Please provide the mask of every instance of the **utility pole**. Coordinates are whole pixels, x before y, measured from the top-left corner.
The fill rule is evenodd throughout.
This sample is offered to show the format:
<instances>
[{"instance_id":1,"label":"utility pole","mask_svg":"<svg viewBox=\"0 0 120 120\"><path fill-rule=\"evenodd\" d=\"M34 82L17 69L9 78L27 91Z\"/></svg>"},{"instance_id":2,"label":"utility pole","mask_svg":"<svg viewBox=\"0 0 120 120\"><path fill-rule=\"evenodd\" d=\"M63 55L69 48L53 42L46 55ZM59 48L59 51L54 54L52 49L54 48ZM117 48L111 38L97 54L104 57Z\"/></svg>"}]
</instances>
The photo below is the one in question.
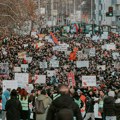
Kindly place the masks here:
<instances>
[{"instance_id":1,"label":"utility pole","mask_svg":"<svg viewBox=\"0 0 120 120\"><path fill-rule=\"evenodd\" d=\"M91 21L93 24L93 0L91 0Z\"/></svg>"}]
</instances>

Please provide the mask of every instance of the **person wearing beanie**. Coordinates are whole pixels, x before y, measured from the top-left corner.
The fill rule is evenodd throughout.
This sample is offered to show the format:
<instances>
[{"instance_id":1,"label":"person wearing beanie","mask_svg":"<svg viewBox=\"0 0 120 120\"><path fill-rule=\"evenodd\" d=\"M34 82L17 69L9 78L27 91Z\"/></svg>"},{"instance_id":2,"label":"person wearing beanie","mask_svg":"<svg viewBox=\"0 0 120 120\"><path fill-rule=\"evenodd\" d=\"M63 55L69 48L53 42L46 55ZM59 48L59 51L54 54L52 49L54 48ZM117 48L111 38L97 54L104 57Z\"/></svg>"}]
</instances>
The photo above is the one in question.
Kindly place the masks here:
<instances>
[{"instance_id":1,"label":"person wearing beanie","mask_svg":"<svg viewBox=\"0 0 120 120\"><path fill-rule=\"evenodd\" d=\"M115 108L114 104L115 106L115 97L114 99L115 95L114 91L109 91L108 94L109 95L105 97L103 107L103 111L106 118L106 120L116 120Z\"/></svg>"},{"instance_id":2,"label":"person wearing beanie","mask_svg":"<svg viewBox=\"0 0 120 120\"><path fill-rule=\"evenodd\" d=\"M117 119L118 120L120 120L120 91L117 95L117 99L115 101L115 111Z\"/></svg>"},{"instance_id":3,"label":"person wearing beanie","mask_svg":"<svg viewBox=\"0 0 120 120\"><path fill-rule=\"evenodd\" d=\"M20 120L20 113L22 109L21 103L20 102L17 98L17 92L14 88L11 92L10 96L11 96L10 100L7 101L5 108L6 112L6 116L7 120Z\"/></svg>"}]
</instances>

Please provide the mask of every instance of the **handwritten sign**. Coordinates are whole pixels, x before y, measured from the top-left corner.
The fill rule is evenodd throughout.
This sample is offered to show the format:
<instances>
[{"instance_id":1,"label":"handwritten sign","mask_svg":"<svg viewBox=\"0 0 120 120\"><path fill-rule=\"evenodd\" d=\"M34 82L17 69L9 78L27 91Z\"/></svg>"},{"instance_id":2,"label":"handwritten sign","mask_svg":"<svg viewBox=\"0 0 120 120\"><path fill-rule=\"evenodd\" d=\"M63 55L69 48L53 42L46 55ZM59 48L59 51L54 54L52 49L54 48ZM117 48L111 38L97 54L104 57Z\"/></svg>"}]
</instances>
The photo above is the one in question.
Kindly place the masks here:
<instances>
[{"instance_id":1,"label":"handwritten sign","mask_svg":"<svg viewBox=\"0 0 120 120\"><path fill-rule=\"evenodd\" d=\"M89 65L89 61L76 61L76 64L78 68L87 67L88 69Z\"/></svg>"}]
</instances>

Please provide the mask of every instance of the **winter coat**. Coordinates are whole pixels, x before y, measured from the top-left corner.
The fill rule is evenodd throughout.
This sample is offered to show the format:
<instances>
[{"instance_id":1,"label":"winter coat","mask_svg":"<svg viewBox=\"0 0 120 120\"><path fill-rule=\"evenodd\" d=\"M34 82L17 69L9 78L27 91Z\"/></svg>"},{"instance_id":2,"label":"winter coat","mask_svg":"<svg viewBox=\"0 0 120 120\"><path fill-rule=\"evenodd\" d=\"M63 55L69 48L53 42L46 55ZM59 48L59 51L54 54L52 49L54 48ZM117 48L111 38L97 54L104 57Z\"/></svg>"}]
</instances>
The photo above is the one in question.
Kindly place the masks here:
<instances>
[{"instance_id":1,"label":"winter coat","mask_svg":"<svg viewBox=\"0 0 120 120\"><path fill-rule=\"evenodd\" d=\"M94 112L94 103L95 105L94 99L93 99L90 97L88 97L86 103L86 112L89 113Z\"/></svg>"},{"instance_id":2,"label":"winter coat","mask_svg":"<svg viewBox=\"0 0 120 120\"><path fill-rule=\"evenodd\" d=\"M118 98L117 100L116 98L115 105L115 110L116 116L120 116L120 98Z\"/></svg>"},{"instance_id":3,"label":"winter coat","mask_svg":"<svg viewBox=\"0 0 120 120\"><path fill-rule=\"evenodd\" d=\"M46 110L44 114L36 114L36 120L46 120L46 117L48 109L52 101L53 100L49 97L45 95L41 95L43 94L39 95L37 99L39 100L43 100L44 108L45 106Z\"/></svg>"},{"instance_id":4,"label":"winter coat","mask_svg":"<svg viewBox=\"0 0 120 120\"><path fill-rule=\"evenodd\" d=\"M17 98L13 97L9 100L8 100L5 107L6 111L7 120L20 120L20 113L22 109L21 103L20 102Z\"/></svg>"},{"instance_id":5,"label":"winter coat","mask_svg":"<svg viewBox=\"0 0 120 120\"><path fill-rule=\"evenodd\" d=\"M7 90L5 90L2 95L2 110L5 110L5 107L6 103L10 96L10 92Z\"/></svg>"},{"instance_id":6,"label":"winter coat","mask_svg":"<svg viewBox=\"0 0 120 120\"><path fill-rule=\"evenodd\" d=\"M107 116L115 116L115 101L114 97L109 96L105 98L104 101L103 107L103 111L106 117Z\"/></svg>"},{"instance_id":7,"label":"winter coat","mask_svg":"<svg viewBox=\"0 0 120 120\"><path fill-rule=\"evenodd\" d=\"M76 118L76 120L82 120L82 118L80 110L78 105L74 102L73 98L72 98L68 95L61 95L61 96L55 99L52 103L48 111L47 118L46 120L56 120L56 119L55 115L62 109L66 108L70 108L73 112L73 113Z\"/></svg>"}]
</instances>

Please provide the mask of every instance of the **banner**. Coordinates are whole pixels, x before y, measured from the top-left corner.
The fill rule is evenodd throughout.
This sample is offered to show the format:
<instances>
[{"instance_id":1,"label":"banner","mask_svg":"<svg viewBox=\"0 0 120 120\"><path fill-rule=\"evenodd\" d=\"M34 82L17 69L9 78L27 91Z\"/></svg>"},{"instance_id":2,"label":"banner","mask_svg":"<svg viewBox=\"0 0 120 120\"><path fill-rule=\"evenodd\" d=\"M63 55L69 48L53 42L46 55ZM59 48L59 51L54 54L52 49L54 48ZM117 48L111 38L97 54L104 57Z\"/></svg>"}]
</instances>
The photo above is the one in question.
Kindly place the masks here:
<instances>
[{"instance_id":1,"label":"banner","mask_svg":"<svg viewBox=\"0 0 120 120\"><path fill-rule=\"evenodd\" d=\"M74 87L76 85L74 73L73 72L69 72L67 76L68 78L68 85Z\"/></svg>"},{"instance_id":2,"label":"banner","mask_svg":"<svg viewBox=\"0 0 120 120\"><path fill-rule=\"evenodd\" d=\"M45 84L46 82L46 75L35 75L35 83L41 84Z\"/></svg>"},{"instance_id":3,"label":"banner","mask_svg":"<svg viewBox=\"0 0 120 120\"><path fill-rule=\"evenodd\" d=\"M18 83L18 86L21 87L25 88L29 81L29 74L27 73L15 73L15 79Z\"/></svg>"},{"instance_id":4,"label":"banner","mask_svg":"<svg viewBox=\"0 0 120 120\"><path fill-rule=\"evenodd\" d=\"M9 74L9 64L7 63L0 63L0 77L8 76Z\"/></svg>"},{"instance_id":5,"label":"banner","mask_svg":"<svg viewBox=\"0 0 120 120\"><path fill-rule=\"evenodd\" d=\"M50 67L57 68L59 67L59 61L55 60L51 60L50 63Z\"/></svg>"},{"instance_id":6,"label":"banner","mask_svg":"<svg viewBox=\"0 0 120 120\"><path fill-rule=\"evenodd\" d=\"M113 43L108 44L102 45L102 49L111 50L116 50L116 45Z\"/></svg>"},{"instance_id":7,"label":"banner","mask_svg":"<svg viewBox=\"0 0 120 120\"><path fill-rule=\"evenodd\" d=\"M47 68L47 62L40 62L40 68L45 68L43 69Z\"/></svg>"},{"instance_id":8,"label":"banner","mask_svg":"<svg viewBox=\"0 0 120 120\"><path fill-rule=\"evenodd\" d=\"M97 70L99 70L101 68L103 71L106 70L106 65L97 65Z\"/></svg>"},{"instance_id":9,"label":"banner","mask_svg":"<svg viewBox=\"0 0 120 120\"><path fill-rule=\"evenodd\" d=\"M96 76L82 76L82 86L96 86Z\"/></svg>"},{"instance_id":10,"label":"banner","mask_svg":"<svg viewBox=\"0 0 120 120\"><path fill-rule=\"evenodd\" d=\"M78 61L79 60L84 60L82 59L87 60L88 59L88 55L87 54L83 54L83 52L82 51L78 51L77 54Z\"/></svg>"},{"instance_id":11,"label":"banner","mask_svg":"<svg viewBox=\"0 0 120 120\"><path fill-rule=\"evenodd\" d=\"M14 72L18 73L21 72L21 67L14 67Z\"/></svg>"},{"instance_id":12,"label":"banner","mask_svg":"<svg viewBox=\"0 0 120 120\"><path fill-rule=\"evenodd\" d=\"M88 69L89 65L89 61L76 61L76 64L78 68L87 67Z\"/></svg>"},{"instance_id":13,"label":"banner","mask_svg":"<svg viewBox=\"0 0 120 120\"><path fill-rule=\"evenodd\" d=\"M17 89L18 88L18 84L17 81L13 80L3 80L3 92L7 89L14 90L12 89Z\"/></svg>"},{"instance_id":14,"label":"banner","mask_svg":"<svg viewBox=\"0 0 120 120\"><path fill-rule=\"evenodd\" d=\"M22 59L26 57L26 52L19 52L18 54L18 58Z\"/></svg>"},{"instance_id":15,"label":"banner","mask_svg":"<svg viewBox=\"0 0 120 120\"><path fill-rule=\"evenodd\" d=\"M90 57L94 57L96 55L96 51L95 48L91 48L89 51L89 55Z\"/></svg>"}]
</instances>

